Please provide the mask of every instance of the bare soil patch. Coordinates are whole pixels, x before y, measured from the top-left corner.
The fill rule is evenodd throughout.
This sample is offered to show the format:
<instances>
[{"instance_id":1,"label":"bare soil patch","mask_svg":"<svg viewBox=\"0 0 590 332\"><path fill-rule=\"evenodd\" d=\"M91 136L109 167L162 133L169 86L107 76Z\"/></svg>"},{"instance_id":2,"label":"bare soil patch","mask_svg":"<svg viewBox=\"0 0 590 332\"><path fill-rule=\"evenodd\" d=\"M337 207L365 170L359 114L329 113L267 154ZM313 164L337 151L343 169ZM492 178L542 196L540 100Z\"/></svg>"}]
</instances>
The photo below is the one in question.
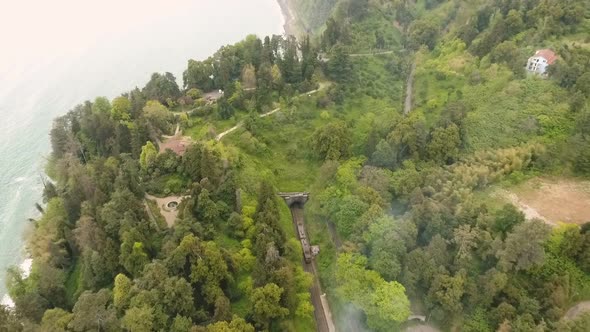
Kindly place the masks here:
<instances>
[{"instance_id":1,"label":"bare soil patch","mask_svg":"<svg viewBox=\"0 0 590 332\"><path fill-rule=\"evenodd\" d=\"M152 200L156 202L160 210L161 215L163 216L167 223L168 227L172 227L174 224L178 213L177 206L181 203L183 199L187 198L189 196L172 196L161 198L146 194L146 199Z\"/></svg>"},{"instance_id":2,"label":"bare soil patch","mask_svg":"<svg viewBox=\"0 0 590 332\"><path fill-rule=\"evenodd\" d=\"M177 131L174 136L163 136L164 140L161 142L159 142L159 153L163 153L169 149L178 155L183 156L187 149L193 142L191 138L187 136L183 136L177 127Z\"/></svg>"},{"instance_id":3,"label":"bare soil patch","mask_svg":"<svg viewBox=\"0 0 590 332\"><path fill-rule=\"evenodd\" d=\"M535 178L524 183L518 186L509 192L506 197L523 211L528 219L537 218L542 220L550 224L556 224L560 222L577 224L581 224L590 221L590 181L583 181L574 179L556 178Z\"/></svg>"},{"instance_id":4,"label":"bare soil patch","mask_svg":"<svg viewBox=\"0 0 590 332\"><path fill-rule=\"evenodd\" d=\"M578 316L587 312L590 312L590 301L585 301L577 304L569 309L564 316L565 319L569 319L572 320L576 318Z\"/></svg>"}]
</instances>

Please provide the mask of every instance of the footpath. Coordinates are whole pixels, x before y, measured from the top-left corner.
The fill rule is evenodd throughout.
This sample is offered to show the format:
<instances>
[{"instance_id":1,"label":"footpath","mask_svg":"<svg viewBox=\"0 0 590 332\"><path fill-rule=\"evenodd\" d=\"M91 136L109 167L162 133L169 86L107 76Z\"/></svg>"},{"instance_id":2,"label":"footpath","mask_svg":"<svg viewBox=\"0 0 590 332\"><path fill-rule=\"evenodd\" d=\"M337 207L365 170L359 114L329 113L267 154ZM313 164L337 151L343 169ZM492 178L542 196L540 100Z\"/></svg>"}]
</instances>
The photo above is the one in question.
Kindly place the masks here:
<instances>
[{"instance_id":1,"label":"footpath","mask_svg":"<svg viewBox=\"0 0 590 332\"><path fill-rule=\"evenodd\" d=\"M224 131L216 136L215 139L216 141L220 141L222 138L243 126L243 122L239 122L238 124ZM303 93L295 97L296 98L302 97L305 96L310 96L326 88L329 84L325 83L320 83L320 84L319 88L314 90ZM260 119L271 115L281 110L281 108L277 108L275 109L270 111L259 115Z\"/></svg>"}]
</instances>

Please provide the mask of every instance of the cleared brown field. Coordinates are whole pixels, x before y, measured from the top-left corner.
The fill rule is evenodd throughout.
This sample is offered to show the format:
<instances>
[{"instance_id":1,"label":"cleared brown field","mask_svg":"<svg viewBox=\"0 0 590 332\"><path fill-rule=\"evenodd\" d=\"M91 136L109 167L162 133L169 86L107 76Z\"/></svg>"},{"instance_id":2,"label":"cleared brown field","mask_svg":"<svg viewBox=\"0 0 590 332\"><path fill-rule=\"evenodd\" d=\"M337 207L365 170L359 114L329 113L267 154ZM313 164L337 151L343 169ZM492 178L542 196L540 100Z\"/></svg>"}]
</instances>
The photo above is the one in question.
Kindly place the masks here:
<instances>
[{"instance_id":1,"label":"cleared brown field","mask_svg":"<svg viewBox=\"0 0 590 332\"><path fill-rule=\"evenodd\" d=\"M511 189L506 197L514 204L518 206L529 218L536 217L542 219L551 224L555 224L559 222L579 224L582 224L590 221L590 181L581 181L576 179L558 178L535 178Z\"/></svg>"}]
</instances>

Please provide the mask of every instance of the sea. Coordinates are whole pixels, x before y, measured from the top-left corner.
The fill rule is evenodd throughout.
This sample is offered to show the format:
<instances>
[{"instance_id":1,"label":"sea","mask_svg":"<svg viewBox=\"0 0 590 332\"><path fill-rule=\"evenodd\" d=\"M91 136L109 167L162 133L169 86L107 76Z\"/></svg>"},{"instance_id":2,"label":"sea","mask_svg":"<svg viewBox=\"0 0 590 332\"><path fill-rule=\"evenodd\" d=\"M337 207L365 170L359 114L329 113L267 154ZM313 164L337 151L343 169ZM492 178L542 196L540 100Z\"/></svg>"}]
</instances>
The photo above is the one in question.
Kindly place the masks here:
<instances>
[{"instance_id":1,"label":"sea","mask_svg":"<svg viewBox=\"0 0 590 332\"><path fill-rule=\"evenodd\" d=\"M250 34L261 36L283 33L284 19L276 0L111 0L91 1L69 0L22 0L16 1L0 0L3 4L0 13L0 140L0 298L2 303L10 305L5 283L5 270L12 266L19 266L26 275L32 264L25 251L25 237L35 224L28 219L40 217L34 203L42 203L44 165L50 153L49 132L54 118L66 113L79 103L100 96L113 98L136 87L143 87L153 72L172 72L181 86L183 72L189 58L200 60L207 58L223 45L236 43Z\"/></svg>"}]
</instances>

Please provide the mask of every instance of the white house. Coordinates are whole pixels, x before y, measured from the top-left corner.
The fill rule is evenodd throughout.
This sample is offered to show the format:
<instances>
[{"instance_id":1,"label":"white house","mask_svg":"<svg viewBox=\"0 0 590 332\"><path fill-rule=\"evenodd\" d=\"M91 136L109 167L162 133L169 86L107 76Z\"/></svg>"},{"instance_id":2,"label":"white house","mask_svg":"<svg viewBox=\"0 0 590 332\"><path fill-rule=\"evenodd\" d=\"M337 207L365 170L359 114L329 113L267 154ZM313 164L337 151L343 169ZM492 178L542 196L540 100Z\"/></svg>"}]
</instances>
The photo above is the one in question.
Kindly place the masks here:
<instances>
[{"instance_id":1,"label":"white house","mask_svg":"<svg viewBox=\"0 0 590 332\"><path fill-rule=\"evenodd\" d=\"M548 49L543 49L541 50L537 50L533 56L529 58L527 63L527 67L526 67L529 72L537 74L542 75L546 74L547 68L548 66L553 64L558 58L556 54L552 50Z\"/></svg>"}]
</instances>

